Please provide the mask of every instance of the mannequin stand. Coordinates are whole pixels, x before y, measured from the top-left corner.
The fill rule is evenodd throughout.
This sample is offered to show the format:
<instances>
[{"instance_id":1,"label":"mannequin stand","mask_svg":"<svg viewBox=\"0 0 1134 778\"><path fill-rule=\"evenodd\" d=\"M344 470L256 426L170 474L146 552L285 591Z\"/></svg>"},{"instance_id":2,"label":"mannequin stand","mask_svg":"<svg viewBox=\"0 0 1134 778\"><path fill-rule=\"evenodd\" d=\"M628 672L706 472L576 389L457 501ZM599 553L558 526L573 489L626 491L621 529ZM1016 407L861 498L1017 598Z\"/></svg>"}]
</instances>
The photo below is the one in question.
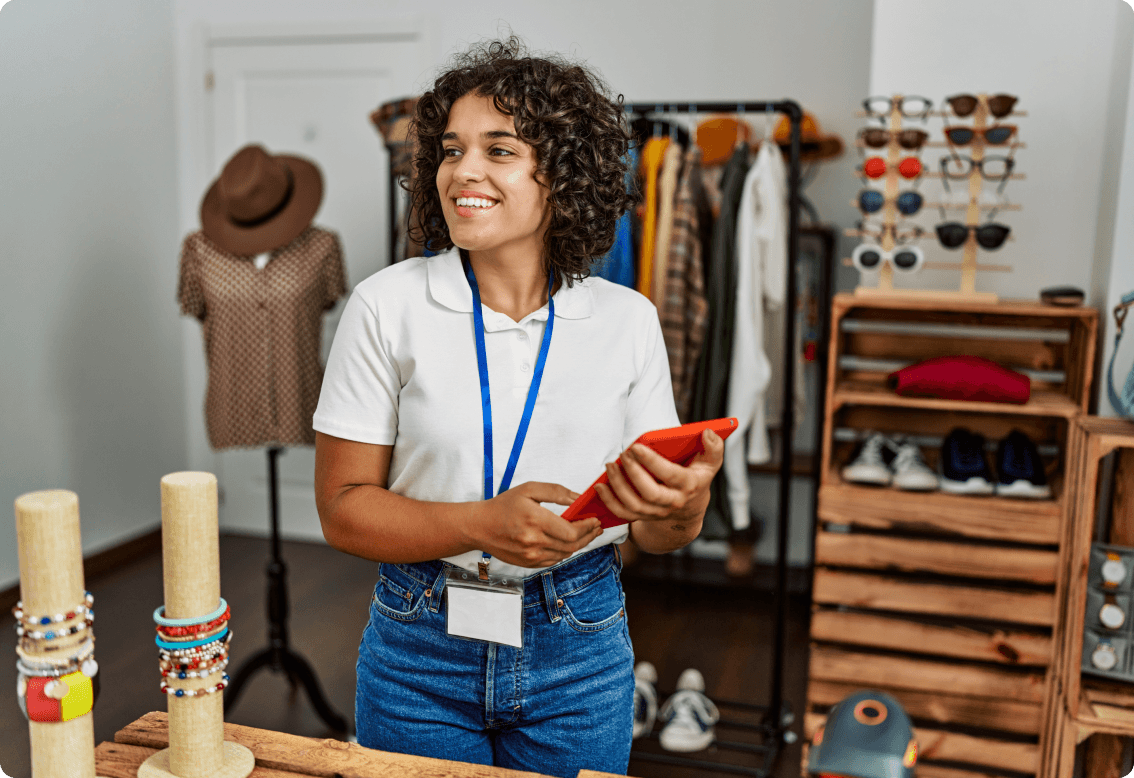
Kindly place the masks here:
<instances>
[{"instance_id":1,"label":"mannequin stand","mask_svg":"<svg viewBox=\"0 0 1134 778\"><path fill-rule=\"evenodd\" d=\"M225 710L233 708L245 683L260 669L268 668L273 672L286 672L293 694L298 681L302 684L320 718L336 732L349 732L348 722L330 706L310 665L304 658L290 649L287 626L288 604L286 581L286 566L281 557L279 536L277 458L283 451L283 447L270 447L268 451L271 530L271 558L267 566L268 586L267 608L269 646L245 661L233 676L225 698Z\"/></svg>"}]
</instances>

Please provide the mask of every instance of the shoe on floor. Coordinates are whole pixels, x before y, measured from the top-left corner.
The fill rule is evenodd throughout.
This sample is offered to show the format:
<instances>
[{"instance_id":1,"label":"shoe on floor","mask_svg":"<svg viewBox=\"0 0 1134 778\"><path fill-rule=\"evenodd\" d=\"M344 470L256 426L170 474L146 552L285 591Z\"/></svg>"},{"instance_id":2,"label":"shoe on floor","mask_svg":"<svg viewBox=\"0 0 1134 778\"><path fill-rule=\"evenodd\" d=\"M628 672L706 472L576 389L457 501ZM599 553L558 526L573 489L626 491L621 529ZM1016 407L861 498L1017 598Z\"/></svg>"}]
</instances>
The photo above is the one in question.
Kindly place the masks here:
<instances>
[{"instance_id":1,"label":"shoe on floor","mask_svg":"<svg viewBox=\"0 0 1134 778\"><path fill-rule=\"evenodd\" d=\"M945 438L941 449L940 464L940 487L942 491L958 494L992 494L994 490L993 477L986 460L984 450L985 440L983 436L963 428L955 428Z\"/></svg>"},{"instance_id":2,"label":"shoe on floor","mask_svg":"<svg viewBox=\"0 0 1134 778\"><path fill-rule=\"evenodd\" d=\"M1051 497L1051 490L1046 481L1043 464L1036 446L1027 435L1018 430L1014 430L999 443L996 458L998 480L996 486L996 493L1001 496L1035 499L1046 499Z\"/></svg>"},{"instance_id":3,"label":"shoe on floor","mask_svg":"<svg viewBox=\"0 0 1134 778\"><path fill-rule=\"evenodd\" d=\"M892 459L895 447L890 439L880 433L871 433L864 441L855 459L843 468L842 475L844 481L856 483L884 486L891 484L892 476L888 457Z\"/></svg>"},{"instance_id":4,"label":"shoe on floor","mask_svg":"<svg viewBox=\"0 0 1134 778\"><path fill-rule=\"evenodd\" d=\"M668 751L681 752L692 752L706 749L715 739L714 725L719 721L719 710L704 693L704 679L698 670L691 668L685 670L679 678L676 691L663 705L659 715L666 723L659 736L661 746Z\"/></svg>"},{"instance_id":5,"label":"shoe on floor","mask_svg":"<svg viewBox=\"0 0 1134 778\"><path fill-rule=\"evenodd\" d=\"M642 661L637 663L634 670L635 683L634 704L634 716L632 737L635 739L651 732L657 715L657 696L655 688L657 676L655 667L649 661Z\"/></svg>"},{"instance_id":6,"label":"shoe on floor","mask_svg":"<svg viewBox=\"0 0 1134 778\"><path fill-rule=\"evenodd\" d=\"M894 486L902 490L917 491L929 491L938 489L939 483L936 473L927 466L917 445L905 439L895 440L896 452L891 467L893 473L892 482Z\"/></svg>"}]
</instances>

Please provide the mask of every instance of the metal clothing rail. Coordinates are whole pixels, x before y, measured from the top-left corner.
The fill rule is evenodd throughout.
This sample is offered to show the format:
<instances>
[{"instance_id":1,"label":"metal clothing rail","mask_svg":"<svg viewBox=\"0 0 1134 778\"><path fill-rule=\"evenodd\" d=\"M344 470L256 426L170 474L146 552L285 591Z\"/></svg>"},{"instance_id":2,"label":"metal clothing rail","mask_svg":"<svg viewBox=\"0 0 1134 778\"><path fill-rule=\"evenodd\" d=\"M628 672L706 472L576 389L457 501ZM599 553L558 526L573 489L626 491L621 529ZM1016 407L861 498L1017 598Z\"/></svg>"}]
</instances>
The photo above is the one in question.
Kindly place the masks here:
<instances>
[{"instance_id":1,"label":"metal clothing rail","mask_svg":"<svg viewBox=\"0 0 1134 778\"><path fill-rule=\"evenodd\" d=\"M766 778L771 775L786 728L794 718L784 705L783 686L787 604L787 560L793 449L795 373L790 357L783 372L780 467L778 477L778 529L775 571L775 626L771 698L765 714L764 727L768 740L761 748L765 755L763 768L754 769L668 755L635 753L631 757L708 770L722 770ZM790 122L788 173L788 224L784 338L789 347L785 353L790 356L795 339L797 299L798 295L796 270L799 250L801 169L801 125L803 113L799 103L787 99L779 101L736 102L658 102L625 104L624 111L640 115L686 113L765 113L771 111L786 115Z\"/></svg>"},{"instance_id":2,"label":"metal clothing rail","mask_svg":"<svg viewBox=\"0 0 1134 778\"><path fill-rule=\"evenodd\" d=\"M767 707L738 703L720 703L724 706L766 711L764 721L759 729L765 733L767 742L759 746L718 742L718 747L762 753L764 766L756 769L662 754L634 752L631 757L701 769L731 772L764 778L770 776L787 728L794 719L784 703L783 688L787 603L787 561L794 420L795 370L790 368L783 370L783 405L781 421L781 450L778 480L778 532L775 571L775 623L771 699ZM735 102L656 102L623 104L624 111L640 115L686 113L761 113L774 112L786 115L790 123L788 171L788 201L787 272L785 296L785 344L795 344L797 296L797 267L799 250L801 187L801 127L803 112L799 104L792 100ZM390 262L394 261L396 245L397 177L391 171L389 183ZM727 727L731 722L721 721Z\"/></svg>"}]
</instances>

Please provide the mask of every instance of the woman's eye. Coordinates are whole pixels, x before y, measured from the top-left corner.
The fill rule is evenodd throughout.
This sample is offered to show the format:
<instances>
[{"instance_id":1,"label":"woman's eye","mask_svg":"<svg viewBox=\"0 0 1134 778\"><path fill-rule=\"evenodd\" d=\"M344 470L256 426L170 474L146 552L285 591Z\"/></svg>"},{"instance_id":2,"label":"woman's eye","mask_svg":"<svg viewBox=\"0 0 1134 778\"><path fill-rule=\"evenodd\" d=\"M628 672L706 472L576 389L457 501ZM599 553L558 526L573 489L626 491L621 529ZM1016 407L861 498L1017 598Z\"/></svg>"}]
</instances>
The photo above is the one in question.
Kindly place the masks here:
<instances>
[{"instance_id":1,"label":"woman's eye","mask_svg":"<svg viewBox=\"0 0 1134 778\"><path fill-rule=\"evenodd\" d=\"M511 155L514 153L510 150L505 148L499 147L495 147L490 150L490 154L503 156L506 155Z\"/></svg>"},{"instance_id":2,"label":"woman's eye","mask_svg":"<svg viewBox=\"0 0 1134 778\"><path fill-rule=\"evenodd\" d=\"M443 157L454 157L460 155L460 150L456 148L452 147L443 148Z\"/></svg>"}]
</instances>

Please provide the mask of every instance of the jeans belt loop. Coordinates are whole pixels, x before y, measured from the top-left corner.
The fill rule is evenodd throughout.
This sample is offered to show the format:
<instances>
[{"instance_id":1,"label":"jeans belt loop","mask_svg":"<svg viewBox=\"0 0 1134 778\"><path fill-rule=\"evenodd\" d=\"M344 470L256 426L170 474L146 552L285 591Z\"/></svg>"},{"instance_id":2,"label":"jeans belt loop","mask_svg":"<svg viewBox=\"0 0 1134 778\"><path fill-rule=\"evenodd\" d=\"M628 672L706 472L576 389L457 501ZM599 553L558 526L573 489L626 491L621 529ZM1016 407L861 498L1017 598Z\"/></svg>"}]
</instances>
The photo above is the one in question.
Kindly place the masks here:
<instances>
[{"instance_id":1,"label":"jeans belt loop","mask_svg":"<svg viewBox=\"0 0 1134 778\"><path fill-rule=\"evenodd\" d=\"M553 581L553 572L546 572L541 575L545 601L549 617L552 623L558 622L561 617L557 601L557 597Z\"/></svg>"},{"instance_id":2,"label":"jeans belt loop","mask_svg":"<svg viewBox=\"0 0 1134 778\"><path fill-rule=\"evenodd\" d=\"M442 563L442 568L433 583L429 593L429 600L428 607L431 612L436 613L438 612L442 598L445 579L446 570L448 566L446 563Z\"/></svg>"}]
</instances>

